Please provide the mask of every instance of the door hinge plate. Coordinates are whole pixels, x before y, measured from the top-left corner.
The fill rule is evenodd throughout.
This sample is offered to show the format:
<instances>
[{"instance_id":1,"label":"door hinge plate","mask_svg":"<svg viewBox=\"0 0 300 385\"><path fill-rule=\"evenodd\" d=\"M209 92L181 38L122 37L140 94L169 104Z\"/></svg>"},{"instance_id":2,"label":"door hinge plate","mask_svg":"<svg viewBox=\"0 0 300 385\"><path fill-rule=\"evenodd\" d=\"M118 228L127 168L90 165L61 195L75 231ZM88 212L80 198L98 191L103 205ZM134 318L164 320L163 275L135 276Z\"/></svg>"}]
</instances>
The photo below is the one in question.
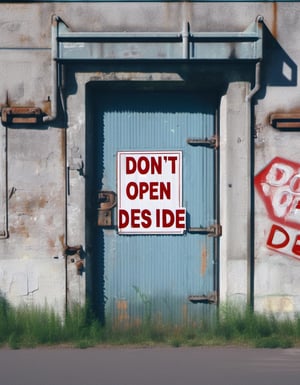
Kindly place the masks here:
<instances>
[{"instance_id":1,"label":"door hinge plate","mask_svg":"<svg viewBox=\"0 0 300 385\"><path fill-rule=\"evenodd\" d=\"M198 138L188 138L186 143L192 146L200 146L212 148L217 149L219 146L219 139L217 135L215 135L210 138L204 138L206 139Z\"/></svg>"},{"instance_id":2,"label":"door hinge plate","mask_svg":"<svg viewBox=\"0 0 300 385\"><path fill-rule=\"evenodd\" d=\"M220 237L222 234L222 226L219 224L213 224L213 225L206 227L208 228L204 228L198 227L200 228L192 227L188 228L188 232L193 233L205 234L209 236L210 237Z\"/></svg>"},{"instance_id":3,"label":"door hinge plate","mask_svg":"<svg viewBox=\"0 0 300 385\"><path fill-rule=\"evenodd\" d=\"M201 303L212 304L216 304L217 302L217 292L215 291L206 295L190 295L188 298L189 301L193 303Z\"/></svg>"},{"instance_id":4,"label":"door hinge plate","mask_svg":"<svg viewBox=\"0 0 300 385\"><path fill-rule=\"evenodd\" d=\"M43 113L41 109L36 107L6 107L1 109L1 117L2 123L3 125L8 124L37 124L42 122Z\"/></svg>"}]
</instances>

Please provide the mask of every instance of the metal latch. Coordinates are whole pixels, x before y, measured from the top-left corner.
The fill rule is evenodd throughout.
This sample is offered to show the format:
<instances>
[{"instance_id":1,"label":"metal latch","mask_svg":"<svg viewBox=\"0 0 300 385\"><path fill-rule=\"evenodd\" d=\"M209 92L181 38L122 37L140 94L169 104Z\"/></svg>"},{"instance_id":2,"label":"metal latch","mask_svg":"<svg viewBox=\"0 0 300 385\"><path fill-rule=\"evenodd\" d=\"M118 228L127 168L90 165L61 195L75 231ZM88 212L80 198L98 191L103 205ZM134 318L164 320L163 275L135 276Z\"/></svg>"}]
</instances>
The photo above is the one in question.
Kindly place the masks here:
<instances>
[{"instance_id":1,"label":"metal latch","mask_svg":"<svg viewBox=\"0 0 300 385\"><path fill-rule=\"evenodd\" d=\"M42 122L43 113L41 109L36 107L4 107L1 112L1 116L2 124L37 124Z\"/></svg>"},{"instance_id":2,"label":"metal latch","mask_svg":"<svg viewBox=\"0 0 300 385\"><path fill-rule=\"evenodd\" d=\"M215 135L210 138L201 139L199 138L188 138L187 140L187 144L194 146L202 146L217 149L219 146L219 140L217 135Z\"/></svg>"},{"instance_id":3,"label":"metal latch","mask_svg":"<svg viewBox=\"0 0 300 385\"><path fill-rule=\"evenodd\" d=\"M188 232L193 233L205 234L209 236L210 237L220 237L222 234L222 226L219 224L215 224L205 228L200 228L192 227L188 228Z\"/></svg>"},{"instance_id":4,"label":"metal latch","mask_svg":"<svg viewBox=\"0 0 300 385\"><path fill-rule=\"evenodd\" d=\"M217 303L217 294L215 291L207 295L190 295L188 298L189 301L193 303L200 303L213 304Z\"/></svg>"},{"instance_id":5,"label":"metal latch","mask_svg":"<svg viewBox=\"0 0 300 385\"><path fill-rule=\"evenodd\" d=\"M113 210L112 210L116 205L116 194L112 191L100 191L98 194L98 202L99 206L98 211L98 226L105 227L111 227L113 224L113 220L112 216Z\"/></svg>"}]
</instances>

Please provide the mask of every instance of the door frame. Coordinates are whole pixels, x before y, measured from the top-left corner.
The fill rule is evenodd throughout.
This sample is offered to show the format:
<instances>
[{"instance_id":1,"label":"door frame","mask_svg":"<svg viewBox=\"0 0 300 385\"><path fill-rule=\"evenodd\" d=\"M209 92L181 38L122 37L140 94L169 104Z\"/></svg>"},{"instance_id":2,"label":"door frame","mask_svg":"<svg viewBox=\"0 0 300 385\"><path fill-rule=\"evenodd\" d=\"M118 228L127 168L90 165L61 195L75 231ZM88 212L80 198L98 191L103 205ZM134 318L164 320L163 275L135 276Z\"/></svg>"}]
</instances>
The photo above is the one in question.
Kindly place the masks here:
<instances>
[{"instance_id":1,"label":"door frame","mask_svg":"<svg viewBox=\"0 0 300 385\"><path fill-rule=\"evenodd\" d=\"M218 70L223 76L207 77L204 66L199 74L197 66L172 63L158 73L156 63L153 68L142 63L143 71L137 70L136 65L132 70L118 66L108 71L99 72L94 67L84 70L70 66L68 73L70 85L66 100L69 112L68 127L66 137L67 161L67 225L67 237L70 244L81 244L88 260L90 252L87 248L85 182L86 136L91 124L87 94L87 90L93 85L115 88L140 87L147 89L186 89L202 86L212 88L221 95L220 107L218 117L220 136L219 146L220 150L219 186L220 194L220 221L223 231L219 243L219 261L217 275L219 303L235 302L248 304L253 296L253 265L251 227L253 211L251 203L252 197L252 134L252 100L246 96L250 94L251 83L253 79L253 66L243 66L239 69L230 67L214 65L209 69L216 74ZM86 303L86 296L92 289L86 283L86 277L89 273L88 265L81 276L74 274L68 279L73 288L77 285L77 289L68 290L68 302Z\"/></svg>"}]
</instances>

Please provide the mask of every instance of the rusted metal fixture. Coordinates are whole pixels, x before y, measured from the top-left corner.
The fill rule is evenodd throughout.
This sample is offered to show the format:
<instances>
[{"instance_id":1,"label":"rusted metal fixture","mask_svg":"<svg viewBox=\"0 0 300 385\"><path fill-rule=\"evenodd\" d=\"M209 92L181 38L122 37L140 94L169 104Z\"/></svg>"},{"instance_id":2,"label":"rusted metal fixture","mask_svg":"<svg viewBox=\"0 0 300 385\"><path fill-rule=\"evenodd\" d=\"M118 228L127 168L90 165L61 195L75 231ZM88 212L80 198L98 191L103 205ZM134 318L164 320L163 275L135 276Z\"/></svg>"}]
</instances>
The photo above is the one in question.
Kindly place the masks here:
<instances>
[{"instance_id":1,"label":"rusted metal fixture","mask_svg":"<svg viewBox=\"0 0 300 385\"><path fill-rule=\"evenodd\" d=\"M83 272L85 267L83 255L83 250L82 245L77 245L75 246L66 246L65 249L64 253L65 257L71 256L70 261L72 263L74 263L77 271L77 275L82 275Z\"/></svg>"},{"instance_id":2,"label":"rusted metal fixture","mask_svg":"<svg viewBox=\"0 0 300 385\"><path fill-rule=\"evenodd\" d=\"M111 191L100 191L98 194L98 202L99 206L98 211L98 226L105 227L111 227L113 224L113 214L112 210L116 205L116 196L115 192Z\"/></svg>"},{"instance_id":3,"label":"rusted metal fixture","mask_svg":"<svg viewBox=\"0 0 300 385\"><path fill-rule=\"evenodd\" d=\"M190 295L188 298L189 301L193 303L201 303L212 304L216 304L217 302L217 292L215 291L206 295Z\"/></svg>"},{"instance_id":4,"label":"rusted metal fixture","mask_svg":"<svg viewBox=\"0 0 300 385\"><path fill-rule=\"evenodd\" d=\"M270 115L270 124L275 128L281 130L300 130L300 113L275 113Z\"/></svg>"},{"instance_id":5,"label":"rusted metal fixture","mask_svg":"<svg viewBox=\"0 0 300 385\"><path fill-rule=\"evenodd\" d=\"M67 245L65 248L64 253L64 255L68 256L76 254L76 253L80 255L81 254L83 250L82 245L70 246Z\"/></svg>"},{"instance_id":6,"label":"rusted metal fixture","mask_svg":"<svg viewBox=\"0 0 300 385\"><path fill-rule=\"evenodd\" d=\"M41 109L36 107L3 107L1 113L1 120L3 125L18 124L38 124L42 122L43 113Z\"/></svg>"},{"instance_id":7,"label":"rusted metal fixture","mask_svg":"<svg viewBox=\"0 0 300 385\"><path fill-rule=\"evenodd\" d=\"M192 146L202 146L217 149L219 146L219 139L217 135L215 135L210 138L200 139L202 138L188 138L186 143Z\"/></svg>"},{"instance_id":8,"label":"rusted metal fixture","mask_svg":"<svg viewBox=\"0 0 300 385\"><path fill-rule=\"evenodd\" d=\"M199 227L200 228L192 227L188 228L188 232L193 233L195 233L207 235L210 237L220 237L222 234L222 226L219 224L215 224L205 228Z\"/></svg>"}]
</instances>

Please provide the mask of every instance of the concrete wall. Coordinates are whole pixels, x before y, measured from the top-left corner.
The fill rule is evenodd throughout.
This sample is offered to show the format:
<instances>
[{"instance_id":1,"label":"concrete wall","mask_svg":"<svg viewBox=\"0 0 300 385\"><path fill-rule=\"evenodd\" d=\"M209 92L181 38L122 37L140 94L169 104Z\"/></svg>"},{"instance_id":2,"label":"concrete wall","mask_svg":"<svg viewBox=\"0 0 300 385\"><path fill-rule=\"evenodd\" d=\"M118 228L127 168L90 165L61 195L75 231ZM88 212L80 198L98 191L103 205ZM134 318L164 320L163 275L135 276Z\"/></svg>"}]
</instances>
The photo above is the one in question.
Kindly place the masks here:
<instances>
[{"instance_id":1,"label":"concrete wall","mask_svg":"<svg viewBox=\"0 0 300 385\"><path fill-rule=\"evenodd\" d=\"M300 310L300 263L296 240L299 229L297 198L299 193L298 180L300 135L298 131L290 132L275 130L270 123L270 114L275 113L294 113L300 110L299 102L298 67L300 60L300 45L298 37L300 29L300 3L186 3L147 3L66 3L0 4L0 107L15 106L38 106L46 113L51 113L49 99L52 94L51 51L51 18L54 13L62 18L73 31L105 31L109 32L136 31L181 31L183 22L188 20L193 31L243 31L261 14L264 18L264 57L260 79L260 91L249 101L245 102L245 97L254 83L237 71L227 76L228 82L220 107L221 153L221 220L224 235L220 238L220 297L222 301L239 298L244 302L253 297L256 309L292 314ZM67 83L66 95L68 122L67 135L63 118L39 126L0 127L0 226L0 288L2 295L15 304L23 303L48 304L63 312L67 293L72 301L85 301L85 273L78 276L76 266L78 253L71 251L66 257L65 246L85 245L85 216L84 177L78 168L85 157L85 85L89 80L132 79L146 80L144 73L120 74L95 72L87 75L78 71L72 83ZM155 72L157 80L176 76ZM66 187L66 164L68 164L70 185Z\"/></svg>"}]
</instances>

